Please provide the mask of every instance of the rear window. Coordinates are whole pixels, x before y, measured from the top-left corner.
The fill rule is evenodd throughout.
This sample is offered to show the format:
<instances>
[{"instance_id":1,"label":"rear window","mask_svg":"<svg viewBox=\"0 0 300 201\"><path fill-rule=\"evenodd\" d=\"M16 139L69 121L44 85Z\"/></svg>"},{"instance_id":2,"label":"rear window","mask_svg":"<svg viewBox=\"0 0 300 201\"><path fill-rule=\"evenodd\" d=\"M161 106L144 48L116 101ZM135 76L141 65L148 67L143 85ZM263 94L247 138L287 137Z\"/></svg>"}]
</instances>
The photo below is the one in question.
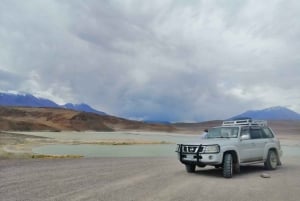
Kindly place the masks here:
<instances>
[{"instance_id":1,"label":"rear window","mask_svg":"<svg viewBox=\"0 0 300 201\"><path fill-rule=\"evenodd\" d=\"M263 128L263 137L266 138L273 138L274 136L272 132L269 128Z\"/></svg>"}]
</instances>

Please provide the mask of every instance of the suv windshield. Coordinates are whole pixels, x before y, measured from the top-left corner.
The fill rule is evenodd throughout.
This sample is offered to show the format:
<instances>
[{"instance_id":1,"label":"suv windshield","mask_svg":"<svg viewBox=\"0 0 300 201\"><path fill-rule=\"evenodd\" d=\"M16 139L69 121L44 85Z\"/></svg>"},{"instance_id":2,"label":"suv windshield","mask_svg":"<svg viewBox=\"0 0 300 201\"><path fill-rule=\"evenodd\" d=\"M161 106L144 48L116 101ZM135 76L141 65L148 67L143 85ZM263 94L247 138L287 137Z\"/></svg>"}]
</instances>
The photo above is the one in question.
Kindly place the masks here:
<instances>
[{"instance_id":1,"label":"suv windshield","mask_svg":"<svg viewBox=\"0 0 300 201\"><path fill-rule=\"evenodd\" d=\"M206 138L210 139L211 138L236 138L238 137L239 127L216 127L208 130L208 134L207 134Z\"/></svg>"}]
</instances>

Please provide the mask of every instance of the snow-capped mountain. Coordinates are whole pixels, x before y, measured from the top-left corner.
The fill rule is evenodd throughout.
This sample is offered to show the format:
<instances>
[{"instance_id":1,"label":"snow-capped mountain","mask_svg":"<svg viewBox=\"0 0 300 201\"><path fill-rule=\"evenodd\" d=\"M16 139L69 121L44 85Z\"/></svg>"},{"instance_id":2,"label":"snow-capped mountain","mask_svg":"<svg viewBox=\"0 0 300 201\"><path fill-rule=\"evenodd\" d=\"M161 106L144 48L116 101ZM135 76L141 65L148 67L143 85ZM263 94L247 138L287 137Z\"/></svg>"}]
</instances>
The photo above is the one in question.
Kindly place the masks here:
<instances>
[{"instance_id":1,"label":"snow-capped mountain","mask_svg":"<svg viewBox=\"0 0 300 201\"><path fill-rule=\"evenodd\" d=\"M105 113L92 108L88 105L83 103L81 104L75 104L69 103L64 105L60 105L48 99L36 97L30 94L26 93L13 92L13 93L0 92L0 105L3 106L15 106L36 107L42 107L59 108L63 108L70 109L78 111L90 112L102 115L106 115Z\"/></svg>"},{"instance_id":2,"label":"snow-capped mountain","mask_svg":"<svg viewBox=\"0 0 300 201\"><path fill-rule=\"evenodd\" d=\"M247 117L255 119L275 120L300 120L300 114L285 107L279 106L275 106L277 107L273 107L260 110L250 110L238 115L231 118L229 119L236 119L244 117Z\"/></svg>"}]
</instances>

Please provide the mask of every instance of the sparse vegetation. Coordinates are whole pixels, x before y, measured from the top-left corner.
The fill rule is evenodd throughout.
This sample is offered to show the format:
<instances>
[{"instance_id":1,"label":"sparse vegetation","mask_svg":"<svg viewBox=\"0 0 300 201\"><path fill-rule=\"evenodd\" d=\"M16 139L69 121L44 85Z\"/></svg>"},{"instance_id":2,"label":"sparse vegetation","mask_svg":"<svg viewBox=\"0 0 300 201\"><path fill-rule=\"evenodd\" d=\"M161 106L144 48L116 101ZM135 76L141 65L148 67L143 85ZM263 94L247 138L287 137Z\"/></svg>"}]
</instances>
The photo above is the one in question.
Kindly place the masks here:
<instances>
[{"instance_id":1,"label":"sparse vegetation","mask_svg":"<svg viewBox=\"0 0 300 201\"><path fill-rule=\"evenodd\" d=\"M80 142L82 143L77 142L76 144L86 144L103 145L128 145L147 144L172 144L171 142L161 141L151 141L133 140L121 139L119 140L104 140L100 141L86 142Z\"/></svg>"},{"instance_id":2,"label":"sparse vegetation","mask_svg":"<svg viewBox=\"0 0 300 201\"><path fill-rule=\"evenodd\" d=\"M84 156L78 155L50 155L38 154L34 154L30 157L36 159L42 159L40 158L47 159L53 159L68 158L81 158Z\"/></svg>"}]
</instances>

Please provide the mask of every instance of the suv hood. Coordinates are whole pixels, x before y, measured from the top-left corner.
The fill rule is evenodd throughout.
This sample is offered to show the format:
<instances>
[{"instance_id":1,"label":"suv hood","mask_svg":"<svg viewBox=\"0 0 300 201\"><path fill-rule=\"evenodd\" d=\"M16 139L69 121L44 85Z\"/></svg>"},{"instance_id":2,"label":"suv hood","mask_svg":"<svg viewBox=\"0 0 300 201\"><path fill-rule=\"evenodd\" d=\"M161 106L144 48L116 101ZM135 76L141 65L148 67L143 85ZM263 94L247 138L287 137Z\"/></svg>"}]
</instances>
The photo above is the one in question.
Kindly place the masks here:
<instances>
[{"instance_id":1,"label":"suv hood","mask_svg":"<svg viewBox=\"0 0 300 201\"><path fill-rule=\"evenodd\" d=\"M239 139L237 138L213 138L211 139L204 139L198 140L190 143L186 143L184 144L193 145L201 145L199 144L206 145L211 145L215 144L222 145L232 144L239 141Z\"/></svg>"}]
</instances>

